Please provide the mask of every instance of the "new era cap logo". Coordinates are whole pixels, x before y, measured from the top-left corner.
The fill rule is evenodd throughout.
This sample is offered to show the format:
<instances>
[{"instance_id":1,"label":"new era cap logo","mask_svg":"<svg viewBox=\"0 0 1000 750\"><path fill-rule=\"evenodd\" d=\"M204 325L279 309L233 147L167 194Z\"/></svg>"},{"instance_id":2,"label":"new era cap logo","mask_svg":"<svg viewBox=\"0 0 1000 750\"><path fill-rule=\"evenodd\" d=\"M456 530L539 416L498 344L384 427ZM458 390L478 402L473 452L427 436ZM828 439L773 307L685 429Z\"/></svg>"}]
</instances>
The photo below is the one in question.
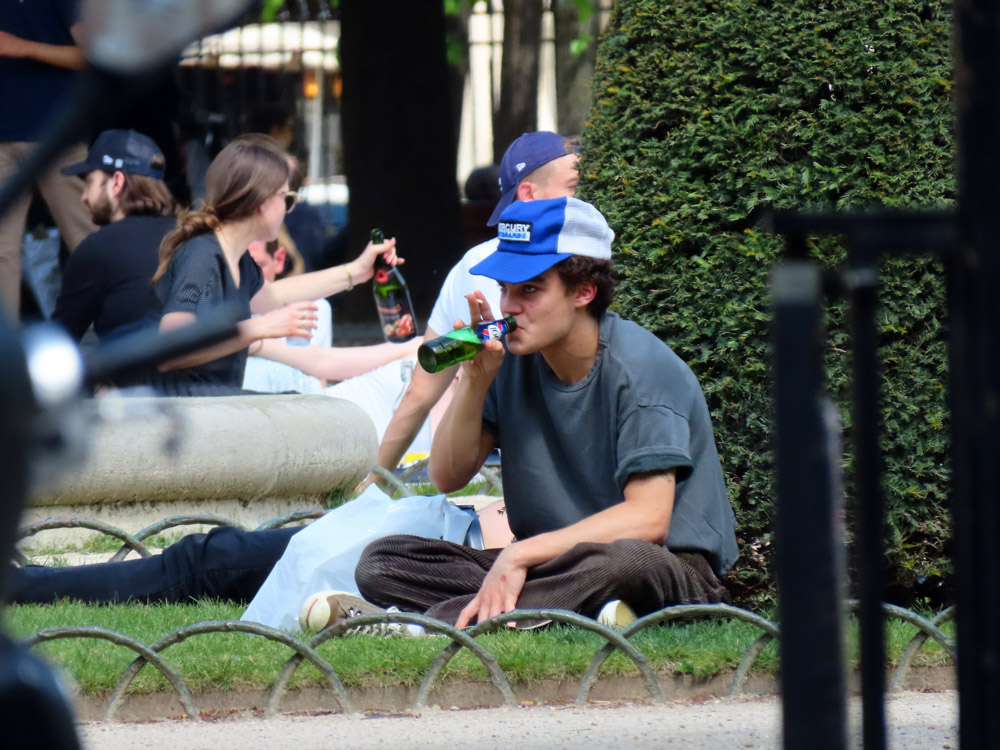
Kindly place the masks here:
<instances>
[{"instance_id":1,"label":"new era cap logo","mask_svg":"<svg viewBox=\"0 0 1000 750\"><path fill-rule=\"evenodd\" d=\"M497 224L498 238L501 240L517 242L531 242L532 222L501 221Z\"/></svg>"}]
</instances>

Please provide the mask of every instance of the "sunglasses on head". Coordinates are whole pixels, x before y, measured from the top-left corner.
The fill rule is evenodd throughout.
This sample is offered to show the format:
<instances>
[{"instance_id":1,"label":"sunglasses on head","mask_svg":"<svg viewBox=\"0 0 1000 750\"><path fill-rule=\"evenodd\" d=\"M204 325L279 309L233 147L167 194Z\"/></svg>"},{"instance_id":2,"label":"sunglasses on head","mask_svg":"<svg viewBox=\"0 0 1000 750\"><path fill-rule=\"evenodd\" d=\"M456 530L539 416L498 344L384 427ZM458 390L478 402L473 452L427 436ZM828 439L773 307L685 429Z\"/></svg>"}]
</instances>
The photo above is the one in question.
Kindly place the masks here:
<instances>
[{"instance_id":1,"label":"sunglasses on head","mask_svg":"<svg viewBox=\"0 0 1000 750\"><path fill-rule=\"evenodd\" d=\"M290 213L294 208L297 203L298 197L298 193L295 191L287 191L282 194L285 204L286 213Z\"/></svg>"}]
</instances>

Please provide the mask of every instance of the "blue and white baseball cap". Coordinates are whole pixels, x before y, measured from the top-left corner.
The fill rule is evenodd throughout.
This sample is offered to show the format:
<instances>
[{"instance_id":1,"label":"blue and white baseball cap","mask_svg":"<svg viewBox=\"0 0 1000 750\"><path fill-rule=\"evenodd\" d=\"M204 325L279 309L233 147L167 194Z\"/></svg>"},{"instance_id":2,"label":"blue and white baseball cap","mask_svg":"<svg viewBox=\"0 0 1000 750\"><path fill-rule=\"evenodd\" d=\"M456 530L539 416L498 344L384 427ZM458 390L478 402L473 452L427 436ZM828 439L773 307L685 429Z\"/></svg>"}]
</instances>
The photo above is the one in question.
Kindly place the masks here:
<instances>
[{"instance_id":1,"label":"blue and white baseball cap","mask_svg":"<svg viewBox=\"0 0 1000 750\"><path fill-rule=\"evenodd\" d=\"M509 283L521 283L539 276L551 267L573 255L578 255L601 259L611 259L611 246L614 236L603 215L592 204L571 197L548 200L516 201L505 209L497 226L499 243L498 249L470 269L470 273Z\"/></svg>"},{"instance_id":2,"label":"blue and white baseball cap","mask_svg":"<svg viewBox=\"0 0 1000 750\"><path fill-rule=\"evenodd\" d=\"M514 200L518 186L524 177L545 164L557 158L577 152L578 148L564 146L565 138L556 133L545 130L521 134L507 149L501 159L499 181L501 193L501 198L486 225L493 226L499 221L502 213Z\"/></svg>"}]
</instances>

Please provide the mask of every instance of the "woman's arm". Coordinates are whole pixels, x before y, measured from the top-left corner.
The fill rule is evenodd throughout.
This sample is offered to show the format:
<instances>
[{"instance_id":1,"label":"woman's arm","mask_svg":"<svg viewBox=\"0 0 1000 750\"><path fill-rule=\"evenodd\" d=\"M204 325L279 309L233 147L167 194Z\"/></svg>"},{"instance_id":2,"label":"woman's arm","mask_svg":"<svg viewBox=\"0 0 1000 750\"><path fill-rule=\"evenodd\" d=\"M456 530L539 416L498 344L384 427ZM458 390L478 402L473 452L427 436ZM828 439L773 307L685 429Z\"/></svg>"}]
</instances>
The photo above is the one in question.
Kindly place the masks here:
<instances>
[{"instance_id":1,"label":"woman's arm","mask_svg":"<svg viewBox=\"0 0 1000 750\"><path fill-rule=\"evenodd\" d=\"M291 335L309 336L315 325L315 305L310 302L300 302L279 309L267 314L238 322L237 335L219 343L160 364L157 368L162 372L190 368L216 360L248 347L254 342L269 338L279 338ZM196 321L195 313L178 311L165 314L160 320L159 331L166 331L192 324Z\"/></svg>"},{"instance_id":2,"label":"woman's arm","mask_svg":"<svg viewBox=\"0 0 1000 750\"><path fill-rule=\"evenodd\" d=\"M290 277L266 284L251 300L251 310L257 315L295 301L312 300L330 296L351 289L358 284L366 282L374 276L374 265L379 254L391 265L401 264L403 260L397 257L395 251L395 238L379 244L369 243L361 254L351 262L314 272Z\"/></svg>"},{"instance_id":3,"label":"woman's arm","mask_svg":"<svg viewBox=\"0 0 1000 750\"><path fill-rule=\"evenodd\" d=\"M369 346L345 347L293 347L279 341L264 341L257 355L287 364L311 376L332 381L342 381L369 371L394 360L404 357L414 355L422 339L417 338L402 344L387 343Z\"/></svg>"}]
</instances>

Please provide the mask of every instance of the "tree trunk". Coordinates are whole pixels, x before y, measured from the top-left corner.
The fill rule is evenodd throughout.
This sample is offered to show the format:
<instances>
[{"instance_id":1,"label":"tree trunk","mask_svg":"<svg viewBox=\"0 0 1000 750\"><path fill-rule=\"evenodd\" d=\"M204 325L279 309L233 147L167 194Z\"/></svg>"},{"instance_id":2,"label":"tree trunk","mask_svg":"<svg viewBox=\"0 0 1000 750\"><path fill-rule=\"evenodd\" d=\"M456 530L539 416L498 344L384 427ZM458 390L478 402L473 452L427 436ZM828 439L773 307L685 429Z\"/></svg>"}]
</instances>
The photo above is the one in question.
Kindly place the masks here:
<instances>
[{"instance_id":1,"label":"tree trunk","mask_svg":"<svg viewBox=\"0 0 1000 750\"><path fill-rule=\"evenodd\" d=\"M511 142L523 133L537 130L537 106L542 8L542 0L504 0L504 28L501 70L500 103L494 114L493 141L495 162L500 163L504 152Z\"/></svg>"},{"instance_id":2,"label":"tree trunk","mask_svg":"<svg viewBox=\"0 0 1000 750\"><path fill-rule=\"evenodd\" d=\"M557 119L559 132L567 136L581 134L590 108L591 100L591 82L594 72L597 44L600 28L600 13L596 8L582 18L577 3L572 0L554 0ZM585 45L583 49L574 51L573 47L576 40ZM592 6L599 6L598 0L593 0Z\"/></svg>"},{"instance_id":3,"label":"tree trunk","mask_svg":"<svg viewBox=\"0 0 1000 750\"><path fill-rule=\"evenodd\" d=\"M463 100L465 84L469 71L469 40L468 27L472 2L462 2L456 12L447 14L445 18L446 28L446 47L450 84L450 97L452 108L452 126L456 139L455 146L457 154L458 144L458 136L460 132Z\"/></svg>"},{"instance_id":4,"label":"tree trunk","mask_svg":"<svg viewBox=\"0 0 1000 750\"><path fill-rule=\"evenodd\" d=\"M398 239L398 250L407 261L404 270L418 319L418 328L422 330L445 275L462 251L460 229L456 142L453 126L442 3L393 3L391 9L369 0L346 0L340 4L341 30L340 53L343 81L342 113L345 172L349 188L347 258L354 258L367 241L373 226ZM368 284L346 299L345 314L358 321L376 318Z\"/></svg>"}]
</instances>

